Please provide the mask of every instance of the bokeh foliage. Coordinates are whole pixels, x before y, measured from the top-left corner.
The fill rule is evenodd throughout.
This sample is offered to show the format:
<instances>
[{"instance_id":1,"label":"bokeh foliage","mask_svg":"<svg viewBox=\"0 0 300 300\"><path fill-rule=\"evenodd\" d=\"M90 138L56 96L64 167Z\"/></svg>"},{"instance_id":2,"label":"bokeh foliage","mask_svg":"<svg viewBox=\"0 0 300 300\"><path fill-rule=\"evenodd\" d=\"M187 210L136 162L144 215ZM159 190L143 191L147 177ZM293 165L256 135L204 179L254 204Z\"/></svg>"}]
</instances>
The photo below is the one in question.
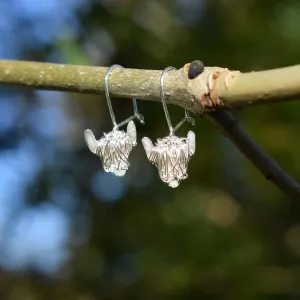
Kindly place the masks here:
<instances>
[{"instance_id":1,"label":"bokeh foliage","mask_svg":"<svg viewBox=\"0 0 300 300\"><path fill-rule=\"evenodd\" d=\"M83 139L83 129L90 128L99 136L112 128L104 97L99 96L52 92L41 92L17 88L2 87L0 91L0 252L0 299L10 300L61 299L83 300L106 299L298 299L300 291L300 212L298 203L292 202L265 179L231 144L213 125L203 118L196 118L197 149L189 168L189 178L173 191L161 182L153 166L149 165L140 143L132 152L130 171L122 179L103 173L99 159L88 151ZM180 0L174 1L126 0L70 1L48 0L41 1L13 0L0 3L0 35L2 39L0 58L7 58L107 66L117 63L129 68L162 69L170 64L178 68L195 59L202 59L206 65L215 65L246 71L274 68L298 63L300 50L300 6L298 1L263 0ZM299 103L293 102L249 109L235 112L244 127L278 162L300 181ZM139 139L146 135L153 139L167 135L167 126L162 108L158 103L139 101L139 110L145 115L146 126L137 125ZM131 101L117 99L113 101L118 121L132 114ZM183 111L177 107L169 107L173 123L181 118ZM184 135L189 131L187 124L179 132Z\"/></svg>"}]
</instances>

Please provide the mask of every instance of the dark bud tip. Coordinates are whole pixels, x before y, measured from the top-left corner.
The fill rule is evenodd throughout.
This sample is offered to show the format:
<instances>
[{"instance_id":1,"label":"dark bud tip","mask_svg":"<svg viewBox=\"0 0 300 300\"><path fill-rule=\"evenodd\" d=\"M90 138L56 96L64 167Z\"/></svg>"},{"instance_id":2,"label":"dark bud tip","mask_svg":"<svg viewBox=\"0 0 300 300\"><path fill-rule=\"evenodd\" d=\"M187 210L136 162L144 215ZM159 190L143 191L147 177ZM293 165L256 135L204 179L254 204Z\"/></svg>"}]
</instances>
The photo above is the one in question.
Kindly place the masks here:
<instances>
[{"instance_id":1,"label":"dark bud tip","mask_svg":"<svg viewBox=\"0 0 300 300\"><path fill-rule=\"evenodd\" d=\"M190 65L188 71L188 77L189 79L193 79L197 77L199 75L204 71L204 66L203 62L199 60L194 60Z\"/></svg>"}]
</instances>

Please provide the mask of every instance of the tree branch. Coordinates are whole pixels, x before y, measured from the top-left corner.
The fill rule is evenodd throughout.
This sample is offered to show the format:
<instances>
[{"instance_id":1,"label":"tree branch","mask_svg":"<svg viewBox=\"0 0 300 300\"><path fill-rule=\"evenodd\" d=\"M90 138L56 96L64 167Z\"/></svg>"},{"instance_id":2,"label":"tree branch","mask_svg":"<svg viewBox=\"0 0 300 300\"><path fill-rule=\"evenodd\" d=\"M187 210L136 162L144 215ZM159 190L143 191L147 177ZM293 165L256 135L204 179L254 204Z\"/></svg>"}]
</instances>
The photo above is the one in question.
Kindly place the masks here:
<instances>
[{"instance_id":1,"label":"tree branch","mask_svg":"<svg viewBox=\"0 0 300 300\"><path fill-rule=\"evenodd\" d=\"M222 75L218 82L219 93L222 101L230 108L246 108L246 107L273 103L278 102L285 102L291 100L300 100L300 65L297 65L288 67L256 72L241 73L241 75L236 77L229 89L226 89L222 81Z\"/></svg>"},{"instance_id":2,"label":"tree branch","mask_svg":"<svg viewBox=\"0 0 300 300\"><path fill-rule=\"evenodd\" d=\"M282 191L294 199L300 199L300 185L281 169L279 165L262 150L242 129L235 118L228 110L220 109L214 110L219 106L231 108L243 108L255 105L295 99L300 97L300 65L286 68L258 72L244 73L217 67L206 67L202 74L189 81L188 74L190 64L186 64L183 68L176 71L170 71L165 77L165 94L167 102L183 107L197 114L210 113L206 115L212 122L220 127L224 134L228 136L244 155L249 158L258 169ZM107 69L103 67L78 66L19 61L2 61L0 63L0 84L19 85L33 88L95 94L104 92L104 79ZM111 96L149 100L160 101L160 77L162 71L127 69L115 69L109 77L109 88Z\"/></svg>"},{"instance_id":3,"label":"tree branch","mask_svg":"<svg viewBox=\"0 0 300 300\"><path fill-rule=\"evenodd\" d=\"M165 82L166 98L168 103L178 105L199 115L207 110L202 106L208 106L200 102L202 96L209 93L215 106L219 105L218 98L223 105L231 108L243 108L255 105L291 100L300 98L300 65L284 68L265 71L246 73L231 73L226 69L215 67L206 67L203 73L193 80L189 80L187 76L189 64L177 71L168 72ZM104 78L107 67L80 66L8 60L0 60L0 84L20 85L40 89L55 90L84 93L104 93ZM149 100L160 101L159 88L161 71L151 70L123 69L115 69L110 76L110 92L112 96L130 98L134 97L143 100ZM212 84L212 89L207 88L209 76L216 72L220 73ZM226 77L233 74L229 87L225 86Z\"/></svg>"}]
</instances>

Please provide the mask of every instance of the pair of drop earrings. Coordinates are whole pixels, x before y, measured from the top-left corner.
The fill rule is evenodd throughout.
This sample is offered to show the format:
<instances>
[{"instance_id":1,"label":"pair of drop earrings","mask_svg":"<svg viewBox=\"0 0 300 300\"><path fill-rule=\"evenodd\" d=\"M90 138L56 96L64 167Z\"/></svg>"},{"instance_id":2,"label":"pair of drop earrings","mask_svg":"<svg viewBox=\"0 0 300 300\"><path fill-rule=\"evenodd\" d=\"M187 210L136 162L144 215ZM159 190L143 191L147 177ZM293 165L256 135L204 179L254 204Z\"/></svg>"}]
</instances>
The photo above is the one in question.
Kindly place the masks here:
<instances>
[{"instance_id":1,"label":"pair of drop earrings","mask_svg":"<svg viewBox=\"0 0 300 300\"><path fill-rule=\"evenodd\" d=\"M177 187L181 180L187 179L187 172L188 162L195 152L195 134L192 130L188 132L187 137L178 137L174 134L185 121L195 125L194 119L190 117L187 110L185 110L185 117L173 128L171 122L165 99L163 88L165 75L169 70L177 70L173 67L167 67L162 73L160 80L160 94L167 122L170 132L169 136L157 140L155 146L148 137L144 137L142 141L147 157L151 163L157 167L159 175L162 181L166 183L173 188ZM117 124L110 99L108 87L108 82L109 76L112 70L118 67L123 68L121 65L112 65L108 70L105 76L105 93L108 106L113 125L112 131L103 135L99 140L96 140L93 133L90 129L85 130L84 135L87 144L90 151L99 156L102 162L105 172L111 172L118 176L124 176L130 165L128 159L130 153L133 147L137 145L137 136L135 124L132 120L137 119L140 123L144 124L144 117L138 112L136 99L133 99L133 103L134 115L128 118L121 123ZM119 130L120 127L127 124L127 131Z\"/></svg>"}]
</instances>

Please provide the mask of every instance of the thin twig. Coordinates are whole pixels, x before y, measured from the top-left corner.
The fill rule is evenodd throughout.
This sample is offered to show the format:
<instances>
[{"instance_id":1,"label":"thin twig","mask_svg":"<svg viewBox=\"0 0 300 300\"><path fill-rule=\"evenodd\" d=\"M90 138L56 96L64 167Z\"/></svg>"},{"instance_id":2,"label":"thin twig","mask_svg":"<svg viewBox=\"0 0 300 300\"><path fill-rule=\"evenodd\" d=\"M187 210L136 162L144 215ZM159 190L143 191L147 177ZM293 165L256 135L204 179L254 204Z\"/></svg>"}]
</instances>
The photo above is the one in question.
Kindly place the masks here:
<instances>
[{"instance_id":1,"label":"thin twig","mask_svg":"<svg viewBox=\"0 0 300 300\"><path fill-rule=\"evenodd\" d=\"M236 146L264 175L266 179L271 181L288 196L293 199L300 199L300 185L279 166L256 142L243 130L238 121L228 109L217 109L206 116L209 120L220 128L224 135L228 137ZM194 80L206 71L203 64L201 61L197 60L191 63L186 65L188 79ZM212 105L212 97L208 101ZM207 103L207 96L205 96L205 103ZM214 91L213 87L209 92ZM232 83L228 86L231 88Z\"/></svg>"},{"instance_id":2,"label":"thin twig","mask_svg":"<svg viewBox=\"0 0 300 300\"><path fill-rule=\"evenodd\" d=\"M266 179L271 181L283 192L292 199L296 200L300 200L300 185L278 165L276 161L271 158L242 128L237 120L229 110L219 110L209 115L209 117L215 124L219 126L224 135L228 137L243 154L259 169Z\"/></svg>"}]
</instances>

